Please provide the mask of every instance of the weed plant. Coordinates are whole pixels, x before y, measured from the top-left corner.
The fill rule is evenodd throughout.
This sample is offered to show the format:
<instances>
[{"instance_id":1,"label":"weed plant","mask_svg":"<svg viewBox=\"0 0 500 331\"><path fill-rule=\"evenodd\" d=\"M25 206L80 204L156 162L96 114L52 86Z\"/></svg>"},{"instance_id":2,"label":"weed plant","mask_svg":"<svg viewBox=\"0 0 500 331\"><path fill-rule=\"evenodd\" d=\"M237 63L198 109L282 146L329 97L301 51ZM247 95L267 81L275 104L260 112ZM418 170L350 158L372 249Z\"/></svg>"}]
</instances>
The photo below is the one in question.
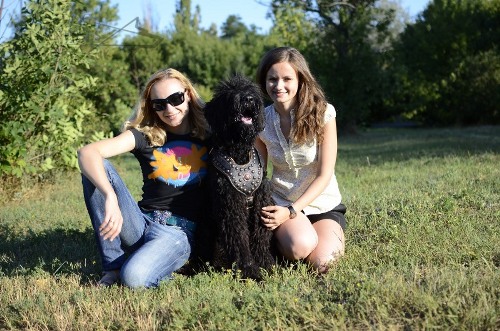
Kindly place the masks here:
<instances>
[{"instance_id":1,"label":"weed plant","mask_svg":"<svg viewBox=\"0 0 500 331\"><path fill-rule=\"evenodd\" d=\"M344 202L348 206L345 256L336 263L328 274L319 276L302 263L293 263L278 268L259 283L244 279L230 271L209 271L190 277L178 275L158 288L133 290L119 286L103 289L94 286L100 275L99 259L81 191L80 174L70 173L32 195L0 203L0 330L356 330L425 330L429 329L472 330L499 330L500 324L500 127L479 127L465 129L382 129L370 130L353 137L340 137L336 171ZM137 162L130 155L112 159L135 197L139 200L141 180Z\"/></svg>"}]
</instances>

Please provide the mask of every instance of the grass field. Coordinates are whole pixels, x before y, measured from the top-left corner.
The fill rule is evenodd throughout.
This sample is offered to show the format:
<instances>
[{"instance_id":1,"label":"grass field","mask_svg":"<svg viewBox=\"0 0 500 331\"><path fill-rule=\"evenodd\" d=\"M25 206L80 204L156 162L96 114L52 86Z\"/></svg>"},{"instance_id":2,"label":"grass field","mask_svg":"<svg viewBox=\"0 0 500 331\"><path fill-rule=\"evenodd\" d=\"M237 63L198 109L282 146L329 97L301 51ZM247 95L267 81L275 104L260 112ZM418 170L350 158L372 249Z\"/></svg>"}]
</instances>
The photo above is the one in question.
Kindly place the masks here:
<instances>
[{"instance_id":1,"label":"grass field","mask_svg":"<svg viewBox=\"0 0 500 331\"><path fill-rule=\"evenodd\" d=\"M500 126L459 129L382 129L370 130L353 137L340 137L336 171L344 202L348 206L347 253L326 276L317 276L300 263L280 268L260 283L240 279L229 273L204 273L189 277L179 275L155 289L133 290L116 286L105 290L94 287L100 272L98 257L81 191L80 174L70 173L33 194L18 195L17 200L0 202L0 330L7 330L369 330L500 330ZM135 196L139 199L141 179L136 161L130 156L112 160Z\"/></svg>"}]
</instances>

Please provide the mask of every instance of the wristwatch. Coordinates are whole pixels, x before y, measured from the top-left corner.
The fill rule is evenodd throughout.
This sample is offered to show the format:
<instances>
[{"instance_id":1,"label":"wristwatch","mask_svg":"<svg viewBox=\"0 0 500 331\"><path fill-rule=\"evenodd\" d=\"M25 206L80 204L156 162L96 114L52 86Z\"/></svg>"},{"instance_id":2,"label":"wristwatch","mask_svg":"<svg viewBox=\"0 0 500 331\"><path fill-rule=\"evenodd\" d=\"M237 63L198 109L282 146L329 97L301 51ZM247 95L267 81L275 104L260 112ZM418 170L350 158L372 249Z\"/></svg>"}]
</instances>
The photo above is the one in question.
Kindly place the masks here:
<instances>
[{"instance_id":1,"label":"wristwatch","mask_svg":"<svg viewBox=\"0 0 500 331\"><path fill-rule=\"evenodd\" d=\"M297 215L296 211L295 210L292 205L288 205L287 207L290 213L289 217L291 218L289 219L292 219L296 217Z\"/></svg>"}]
</instances>

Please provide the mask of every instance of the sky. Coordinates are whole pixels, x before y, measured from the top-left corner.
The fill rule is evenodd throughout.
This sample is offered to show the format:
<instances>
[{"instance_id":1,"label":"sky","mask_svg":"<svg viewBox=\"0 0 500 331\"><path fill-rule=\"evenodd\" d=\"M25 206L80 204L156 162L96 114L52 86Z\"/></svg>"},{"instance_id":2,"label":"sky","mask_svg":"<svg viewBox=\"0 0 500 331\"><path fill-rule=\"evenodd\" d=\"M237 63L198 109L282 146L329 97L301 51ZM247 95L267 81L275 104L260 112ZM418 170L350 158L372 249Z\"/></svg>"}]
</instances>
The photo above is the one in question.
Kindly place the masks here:
<instances>
[{"instance_id":1,"label":"sky","mask_svg":"<svg viewBox=\"0 0 500 331\"><path fill-rule=\"evenodd\" d=\"M201 12L201 26L207 28L214 22L220 32L221 26L226 20L229 15L238 15L246 26L255 25L260 33L268 33L272 23L270 19L266 17L268 10L268 6L262 5L262 3L269 3L270 0L191 0L192 10L199 4ZM120 18L114 25L117 28L124 28L124 30L133 31L130 33L123 31L118 35L118 40L137 31L135 27L135 21L127 25L137 17L142 23L144 15L149 7L152 14L152 19L156 24L157 29L161 32L172 28L176 5L177 0L111 0L111 3L118 5L118 14ZM1 19L0 32L0 42L6 40L9 36L9 32L6 28L6 24L10 16L14 13L19 12L20 4L24 0L4 0L4 8ZM399 0L402 7L409 12L411 18L413 18L425 8L429 0Z\"/></svg>"},{"instance_id":2,"label":"sky","mask_svg":"<svg viewBox=\"0 0 500 331\"><path fill-rule=\"evenodd\" d=\"M221 26L226 20L229 15L239 15L245 25L249 26L253 24L257 27L259 32L267 33L271 27L272 21L266 17L269 7L261 3L270 3L270 0L191 0L192 12L198 4L201 12L201 26L207 28L214 22L220 32ZM151 10L153 19L157 24L158 31L162 32L172 27L177 0L112 0L111 2L118 5L120 19L115 26L122 27L137 17L142 21L148 6ZM430 0L399 0L402 8L408 11L412 19L422 11ZM134 27L134 22L125 28L127 30Z\"/></svg>"}]
</instances>

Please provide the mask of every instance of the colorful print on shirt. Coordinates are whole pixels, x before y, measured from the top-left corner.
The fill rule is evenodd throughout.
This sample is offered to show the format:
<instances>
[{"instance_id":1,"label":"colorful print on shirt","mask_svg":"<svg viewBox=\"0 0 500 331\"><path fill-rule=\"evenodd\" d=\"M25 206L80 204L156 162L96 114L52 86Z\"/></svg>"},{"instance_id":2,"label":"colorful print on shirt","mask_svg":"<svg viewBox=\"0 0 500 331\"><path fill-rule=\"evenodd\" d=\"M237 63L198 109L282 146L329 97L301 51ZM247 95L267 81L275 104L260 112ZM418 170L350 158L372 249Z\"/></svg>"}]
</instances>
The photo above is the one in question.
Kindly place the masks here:
<instances>
[{"instance_id":1,"label":"colorful print on shirt","mask_svg":"<svg viewBox=\"0 0 500 331\"><path fill-rule=\"evenodd\" d=\"M150 163L154 170L148 177L150 179L157 179L175 187L183 186L193 184L200 181L207 174L207 163L208 155L206 146L201 146L189 141L174 140L176 141L167 142L164 146L153 149L152 161Z\"/></svg>"}]
</instances>

